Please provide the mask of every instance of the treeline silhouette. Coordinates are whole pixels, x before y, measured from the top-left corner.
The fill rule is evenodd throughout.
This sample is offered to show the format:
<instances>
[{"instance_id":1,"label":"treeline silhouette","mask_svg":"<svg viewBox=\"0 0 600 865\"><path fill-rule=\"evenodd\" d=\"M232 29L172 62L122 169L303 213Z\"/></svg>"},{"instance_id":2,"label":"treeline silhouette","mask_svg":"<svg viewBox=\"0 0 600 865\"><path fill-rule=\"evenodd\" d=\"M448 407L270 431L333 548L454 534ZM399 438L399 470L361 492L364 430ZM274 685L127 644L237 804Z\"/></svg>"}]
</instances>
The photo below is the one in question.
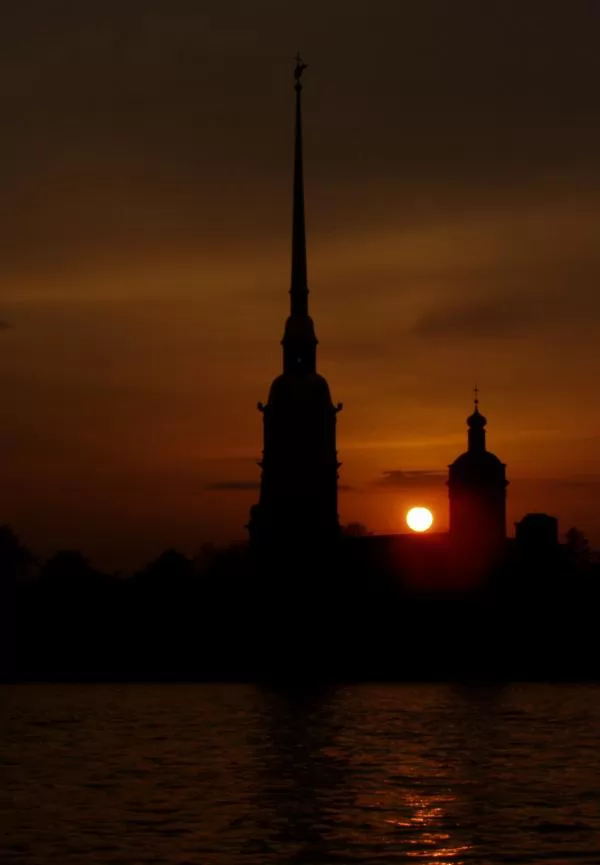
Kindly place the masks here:
<instances>
[{"instance_id":1,"label":"treeline silhouette","mask_svg":"<svg viewBox=\"0 0 600 865\"><path fill-rule=\"evenodd\" d=\"M207 545L192 559L171 548L129 577L100 572L78 551L64 549L40 564L8 526L0 527L0 667L5 680L201 679L236 680L310 678L358 680L393 679L592 679L600 677L597 624L600 595L600 574L580 533L572 534L570 543L557 548L516 550L469 587L415 582L410 565L375 553L374 539L361 527L351 527L333 549L282 549L265 558L243 544L220 549Z\"/></svg>"}]
</instances>

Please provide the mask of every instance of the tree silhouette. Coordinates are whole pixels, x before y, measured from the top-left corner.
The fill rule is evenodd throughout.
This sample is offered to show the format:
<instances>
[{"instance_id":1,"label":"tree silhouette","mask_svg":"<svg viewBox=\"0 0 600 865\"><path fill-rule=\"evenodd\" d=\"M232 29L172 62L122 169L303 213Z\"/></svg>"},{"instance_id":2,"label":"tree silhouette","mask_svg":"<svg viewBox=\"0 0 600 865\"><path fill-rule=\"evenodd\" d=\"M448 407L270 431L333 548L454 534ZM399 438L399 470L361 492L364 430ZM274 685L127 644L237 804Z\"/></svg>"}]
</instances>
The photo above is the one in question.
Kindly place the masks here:
<instances>
[{"instance_id":1,"label":"tree silhouette","mask_svg":"<svg viewBox=\"0 0 600 865\"><path fill-rule=\"evenodd\" d=\"M41 572L42 579L53 582L57 586L62 586L72 588L86 588L97 574L83 554L76 550L61 550L54 554L44 565Z\"/></svg>"},{"instance_id":2,"label":"tree silhouette","mask_svg":"<svg viewBox=\"0 0 600 865\"><path fill-rule=\"evenodd\" d=\"M16 662L16 628L18 583L32 572L34 564L33 556L20 542L17 536L9 526L3 524L0 528L0 675L11 677L14 673Z\"/></svg>"},{"instance_id":3,"label":"tree silhouette","mask_svg":"<svg viewBox=\"0 0 600 865\"><path fill-rule=\"evenodd\" d=\"M138 583L148 586L171 588L187 583L193 575L193 562L184 554L173 548L169 548L161 553L156 559L148 564L134 577Z\"/></svg>"},{"instance_id":4,"label":"tree silhouette","mask_svg":"<svg viewBox=\"0 0 600 865\"><path fill-rule=\"evenodd\" d=\"M349 537L358 537L367 536L372 534L364 523L357 521L355 522L351 522L342 527L342 535Z\"/></svg>"},{"instance_id":5,"label":"tree silhouette","mask_svg":"<svg viewBox=\"0 0 600 865\"><path fill-rule=\"evenodd\" d=\"M588 563L590 559L590 554L589 541L583 532L575 527L571 527L566 533L567 546L574 562L579 565L583 565Z\"/></svg>"},{"instance_id":6,"label":"tree silhouette","mask_svg":"<svg viewBox=\"0 0 600 865\"><path fill-rule=\"evenodd\" d=\"M2 525L0 528L0 579L8 579L17 580L25 577L30 574L35 564L34 558L27 548L21 544L17 536L9 525Z\"/></svg>"}]
</instances>

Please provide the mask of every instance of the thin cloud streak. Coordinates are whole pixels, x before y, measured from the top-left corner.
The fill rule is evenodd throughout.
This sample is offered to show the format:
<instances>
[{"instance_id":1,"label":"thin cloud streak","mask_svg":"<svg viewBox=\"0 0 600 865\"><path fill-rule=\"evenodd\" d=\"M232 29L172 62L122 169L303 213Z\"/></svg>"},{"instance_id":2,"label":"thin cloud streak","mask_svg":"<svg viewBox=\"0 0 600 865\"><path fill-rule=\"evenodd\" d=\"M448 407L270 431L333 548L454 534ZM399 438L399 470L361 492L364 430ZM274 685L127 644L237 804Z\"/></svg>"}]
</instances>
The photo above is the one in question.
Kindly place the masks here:
<instances>
[{"instance_id":1,"label":"thin cloud streak","mask_svg":"<svg viewBox=\"0 0 600 865\"><path fill-rule=\"evenodd\" d=\"M260 483L257 481L234 480L230 481L218 481L209 483L204 486L204 489L208 491L213 491L232 492L256 490L260 488Z\"/></svg>"},{"instance_id":2,"label":"thin cloud streak","mask_svg":"<svg viewBox=\"0 0 600 865\"><path fill-rule=\"evenodd\" d=\"M385 470L383 475L372 482L372 487L378 487L382 489L411 490L416 489L443 489L447 475L437 470Z\"/></svg>"},{"instance_id":3,"label":"thin cloud streak","mask_svg":"<svg viewBox=\"0 0 600 865\"><path fill-rule=\"evenodd\" d=\"M482 339L511 338L517 336L525 336L531 327L531 313L515 298L504 296L451 306L443 307L429 311L419 318L412 330L417 336L427 339L446 337L458 339Z\"/></svg>"}]
</instances>

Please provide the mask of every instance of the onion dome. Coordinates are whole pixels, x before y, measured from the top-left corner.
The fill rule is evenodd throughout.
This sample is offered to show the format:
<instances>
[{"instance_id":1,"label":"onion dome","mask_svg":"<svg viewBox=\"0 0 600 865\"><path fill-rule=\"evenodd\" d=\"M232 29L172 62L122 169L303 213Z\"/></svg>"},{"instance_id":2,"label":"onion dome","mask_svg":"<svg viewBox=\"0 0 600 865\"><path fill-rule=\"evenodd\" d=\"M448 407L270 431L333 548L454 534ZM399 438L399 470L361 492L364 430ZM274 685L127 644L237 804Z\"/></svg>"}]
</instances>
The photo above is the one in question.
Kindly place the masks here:
<instances>
[{"instance_id":1,"label":"onion dome","mask_svg":"<svg viewBox=\"0 0 600 865\"><path fill-rule=\"evenodd\" d=\"M481 429L485 427L487 423L487 418L479 412L478 401L476 400L474 412L467 418L467 424L470 429L479 428Z\"/></svg>"}]
</instances>

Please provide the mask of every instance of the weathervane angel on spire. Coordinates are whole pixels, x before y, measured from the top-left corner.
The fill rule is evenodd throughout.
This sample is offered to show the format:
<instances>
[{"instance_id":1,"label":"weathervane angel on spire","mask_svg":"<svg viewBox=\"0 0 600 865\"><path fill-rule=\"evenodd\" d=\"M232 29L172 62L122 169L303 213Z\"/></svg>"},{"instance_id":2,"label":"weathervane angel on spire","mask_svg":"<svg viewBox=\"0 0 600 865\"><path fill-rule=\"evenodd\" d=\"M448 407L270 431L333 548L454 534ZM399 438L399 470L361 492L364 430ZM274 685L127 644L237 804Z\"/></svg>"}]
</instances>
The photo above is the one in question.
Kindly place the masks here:
<instances>
[{"instance_id":1,"label":"weathervane angel on spire","mask_svg":"<svg viewBox=\"0 0 600 865\"><path fill-rule=\"evenodd\" d=\"M298 52L295 58L296 66L294 71L294 75L296 82L296 86L301 88L301 81L300 81L303 71L307 68L307 64L305 64L302 60L300 53Z\"/></svg>"}]
</instances>

